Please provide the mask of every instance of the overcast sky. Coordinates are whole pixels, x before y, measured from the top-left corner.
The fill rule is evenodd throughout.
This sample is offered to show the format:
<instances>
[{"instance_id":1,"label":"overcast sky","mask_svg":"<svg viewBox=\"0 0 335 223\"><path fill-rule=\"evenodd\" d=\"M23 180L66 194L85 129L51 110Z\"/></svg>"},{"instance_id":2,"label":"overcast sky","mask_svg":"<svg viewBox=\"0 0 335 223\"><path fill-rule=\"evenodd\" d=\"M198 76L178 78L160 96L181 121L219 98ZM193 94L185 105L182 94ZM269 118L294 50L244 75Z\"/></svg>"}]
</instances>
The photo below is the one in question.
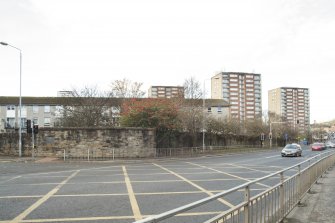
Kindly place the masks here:
<instances>
[{"instance_id":1,"label":"overcast sky","mask_svg":"<svg viewBox=\"0 0 335 223\"><path fill-rule=\"evenodd\" d=\"M334 105L335 27L335 0L236 0L232 1L224 0L197 1L177 0L125 0L119 1L105 0L0 0L0 41L7 42L21 49L23 53L22 80L22 96L56 96L58 90L69 90L86 86L97 86L103 90L107 90L113 80L126 78L134 81L143 82L145 91L152 85L183 85L184 80L193 76L203 85L204 81L209 91L209 78L220 71L253 72L262 74L263 110L268 110L268 90L280 87L302 87L310 89L311 114L311 123L335 119ZM19 51L0 45L0 96L19 96Z\"/></svg>"}]
</instances>

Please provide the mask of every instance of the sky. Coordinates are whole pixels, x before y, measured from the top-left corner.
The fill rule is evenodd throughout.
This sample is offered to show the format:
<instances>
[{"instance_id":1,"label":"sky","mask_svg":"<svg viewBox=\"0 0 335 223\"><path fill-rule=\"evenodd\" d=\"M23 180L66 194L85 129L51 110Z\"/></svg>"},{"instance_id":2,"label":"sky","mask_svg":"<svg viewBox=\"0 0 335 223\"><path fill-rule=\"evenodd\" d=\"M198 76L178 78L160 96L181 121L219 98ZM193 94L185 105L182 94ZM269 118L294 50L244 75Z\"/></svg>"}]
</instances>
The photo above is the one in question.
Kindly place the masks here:
<instances>
[{"instance_id":1,"label":"sky","mask_svg":"<svg viewBox=\"0 0 335 223\"><path fill-rule=\"evenodd\" d=\"M125 78L143 83L142 90L147 91L150 86L159 85L183 85L185 79L192 77L206 86L207 97L210 97L210 78L221 71L260 73L262 77L262 103L264 112L268 109L268 90L280 87L301 87L310 89L311 123L327 121L335 119L335 113L332 108L335 64L335 0L213 0L209 1L189 0L6 0L0 0L0 40L21 49L22 53L22 96L57 96L57 91L79 89L88 86L95 86L104 91L109 89L113 81ZM0 45L0 96L19 96L19 51Z\"/></svg>"}]
</instances>

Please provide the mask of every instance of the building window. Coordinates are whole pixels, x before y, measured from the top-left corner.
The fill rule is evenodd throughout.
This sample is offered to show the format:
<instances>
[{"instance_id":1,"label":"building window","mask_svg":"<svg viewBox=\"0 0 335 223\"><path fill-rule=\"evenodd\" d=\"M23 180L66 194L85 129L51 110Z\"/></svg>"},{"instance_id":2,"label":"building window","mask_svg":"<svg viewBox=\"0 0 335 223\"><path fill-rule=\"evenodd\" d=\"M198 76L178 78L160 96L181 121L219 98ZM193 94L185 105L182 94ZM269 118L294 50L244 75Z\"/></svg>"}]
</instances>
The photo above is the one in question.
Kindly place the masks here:
<instances>
[{"instance_id":1,"label":"building window","mask_svg":"<svg viewBox=\"0 0 335 223\"><path fill-rule=\"evenodd\" d=\"M15 118L7 118L6 127L4 128L14 128L15 126Z\"/></svg>"},{"instance_id":2,"label":"building window","mask_svg":"<svg viewBox=\"0 0 335 223\"><path fill-rule=\"evenodd\" d=\"M50 105L45 105L44 108L44 112L46 113L50 113Z\"/></svg>"},{"instance_id":3,"label":"building window","mask_svg":"<svg viewBox=\"0 0 335 223\"><path fill-rule=\"evenodd\" d=\"M7 110L15 110L15 106L13 105L8 105L7 108Z\"/></svg>"},{"instance_id":4,"label":"building window","mask_svg":"<svg viewBox=\"0 0 335 223\"><path fill-rule=\"evenodd\" d=\"M49 127L50 125L50 118L46 117L45 119L44 117L44 125L45 127Z\"/></svg>"},{"instance_id":5,"label":"building window","mask_svg":"<svg viewBox=\"0 0 335 223\"><path fill-rule=\"evenodd\" d=\"M208 112L211 113L211 107L208 107Z\"/></svg>"},{"instance_id":6,"label":"building window","mask_svg":"<svg viewBox=\"0 0 335 223\"><path fill-rule=\"evenodd\" d=\"M218 113L221 113L222 111L222 107L218 107L217 110Z\"/></svg>"},{"instance_id":7,"label":"building window","mask_svg":"<svg viewBox=\"0 0 335 223\"><path fill-rule=\"evenodd\" d=\"M34 114L38 113L38 110L39 106L37 105L33 105L33 112Z\"/></svg>"}]
</instances>

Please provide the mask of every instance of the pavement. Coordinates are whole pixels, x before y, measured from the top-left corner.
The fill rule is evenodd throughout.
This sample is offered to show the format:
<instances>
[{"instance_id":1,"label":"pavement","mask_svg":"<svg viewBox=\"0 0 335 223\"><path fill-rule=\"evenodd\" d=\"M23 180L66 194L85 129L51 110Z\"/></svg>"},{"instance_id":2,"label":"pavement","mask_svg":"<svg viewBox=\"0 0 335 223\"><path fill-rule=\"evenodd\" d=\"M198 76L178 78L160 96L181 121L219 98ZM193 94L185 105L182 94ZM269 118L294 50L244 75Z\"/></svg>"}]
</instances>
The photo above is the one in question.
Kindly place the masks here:
<instances>
[{"instance_id":1,"label":"pavement","mask_svg":"<svg viewBox=\"0 0 335 223\"><path fill-rule=\"evenodd\" d=\"M317 183L312 186L310 193L307 193L302 200L301 204L294 208L284 221L286 223L306 223L304 222L313 223L335 223L335 166L333 166L323 177L319 179Z\"/></svg>"}]
</instances>

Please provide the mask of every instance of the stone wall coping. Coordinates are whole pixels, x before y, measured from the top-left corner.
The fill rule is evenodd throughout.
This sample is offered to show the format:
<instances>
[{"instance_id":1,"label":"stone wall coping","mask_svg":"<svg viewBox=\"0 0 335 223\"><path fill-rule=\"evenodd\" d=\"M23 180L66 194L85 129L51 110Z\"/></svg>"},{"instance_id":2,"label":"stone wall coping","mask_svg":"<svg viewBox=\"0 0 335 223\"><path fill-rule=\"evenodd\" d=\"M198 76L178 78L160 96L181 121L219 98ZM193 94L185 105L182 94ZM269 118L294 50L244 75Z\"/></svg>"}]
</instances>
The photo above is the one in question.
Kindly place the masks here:
<instances>
[{"instance_id":1,"label":"stone wall coping","mask_svg":"<svg viewBox=\"0 0 335 223\"><path fill-rule=\"evenodd\" d=\"M44 131L58 131L75 130L143 130L154 131L157 129L153 128L149 128L133 127L40 127L39 130Z\"/></svg>"}]
</instances>

